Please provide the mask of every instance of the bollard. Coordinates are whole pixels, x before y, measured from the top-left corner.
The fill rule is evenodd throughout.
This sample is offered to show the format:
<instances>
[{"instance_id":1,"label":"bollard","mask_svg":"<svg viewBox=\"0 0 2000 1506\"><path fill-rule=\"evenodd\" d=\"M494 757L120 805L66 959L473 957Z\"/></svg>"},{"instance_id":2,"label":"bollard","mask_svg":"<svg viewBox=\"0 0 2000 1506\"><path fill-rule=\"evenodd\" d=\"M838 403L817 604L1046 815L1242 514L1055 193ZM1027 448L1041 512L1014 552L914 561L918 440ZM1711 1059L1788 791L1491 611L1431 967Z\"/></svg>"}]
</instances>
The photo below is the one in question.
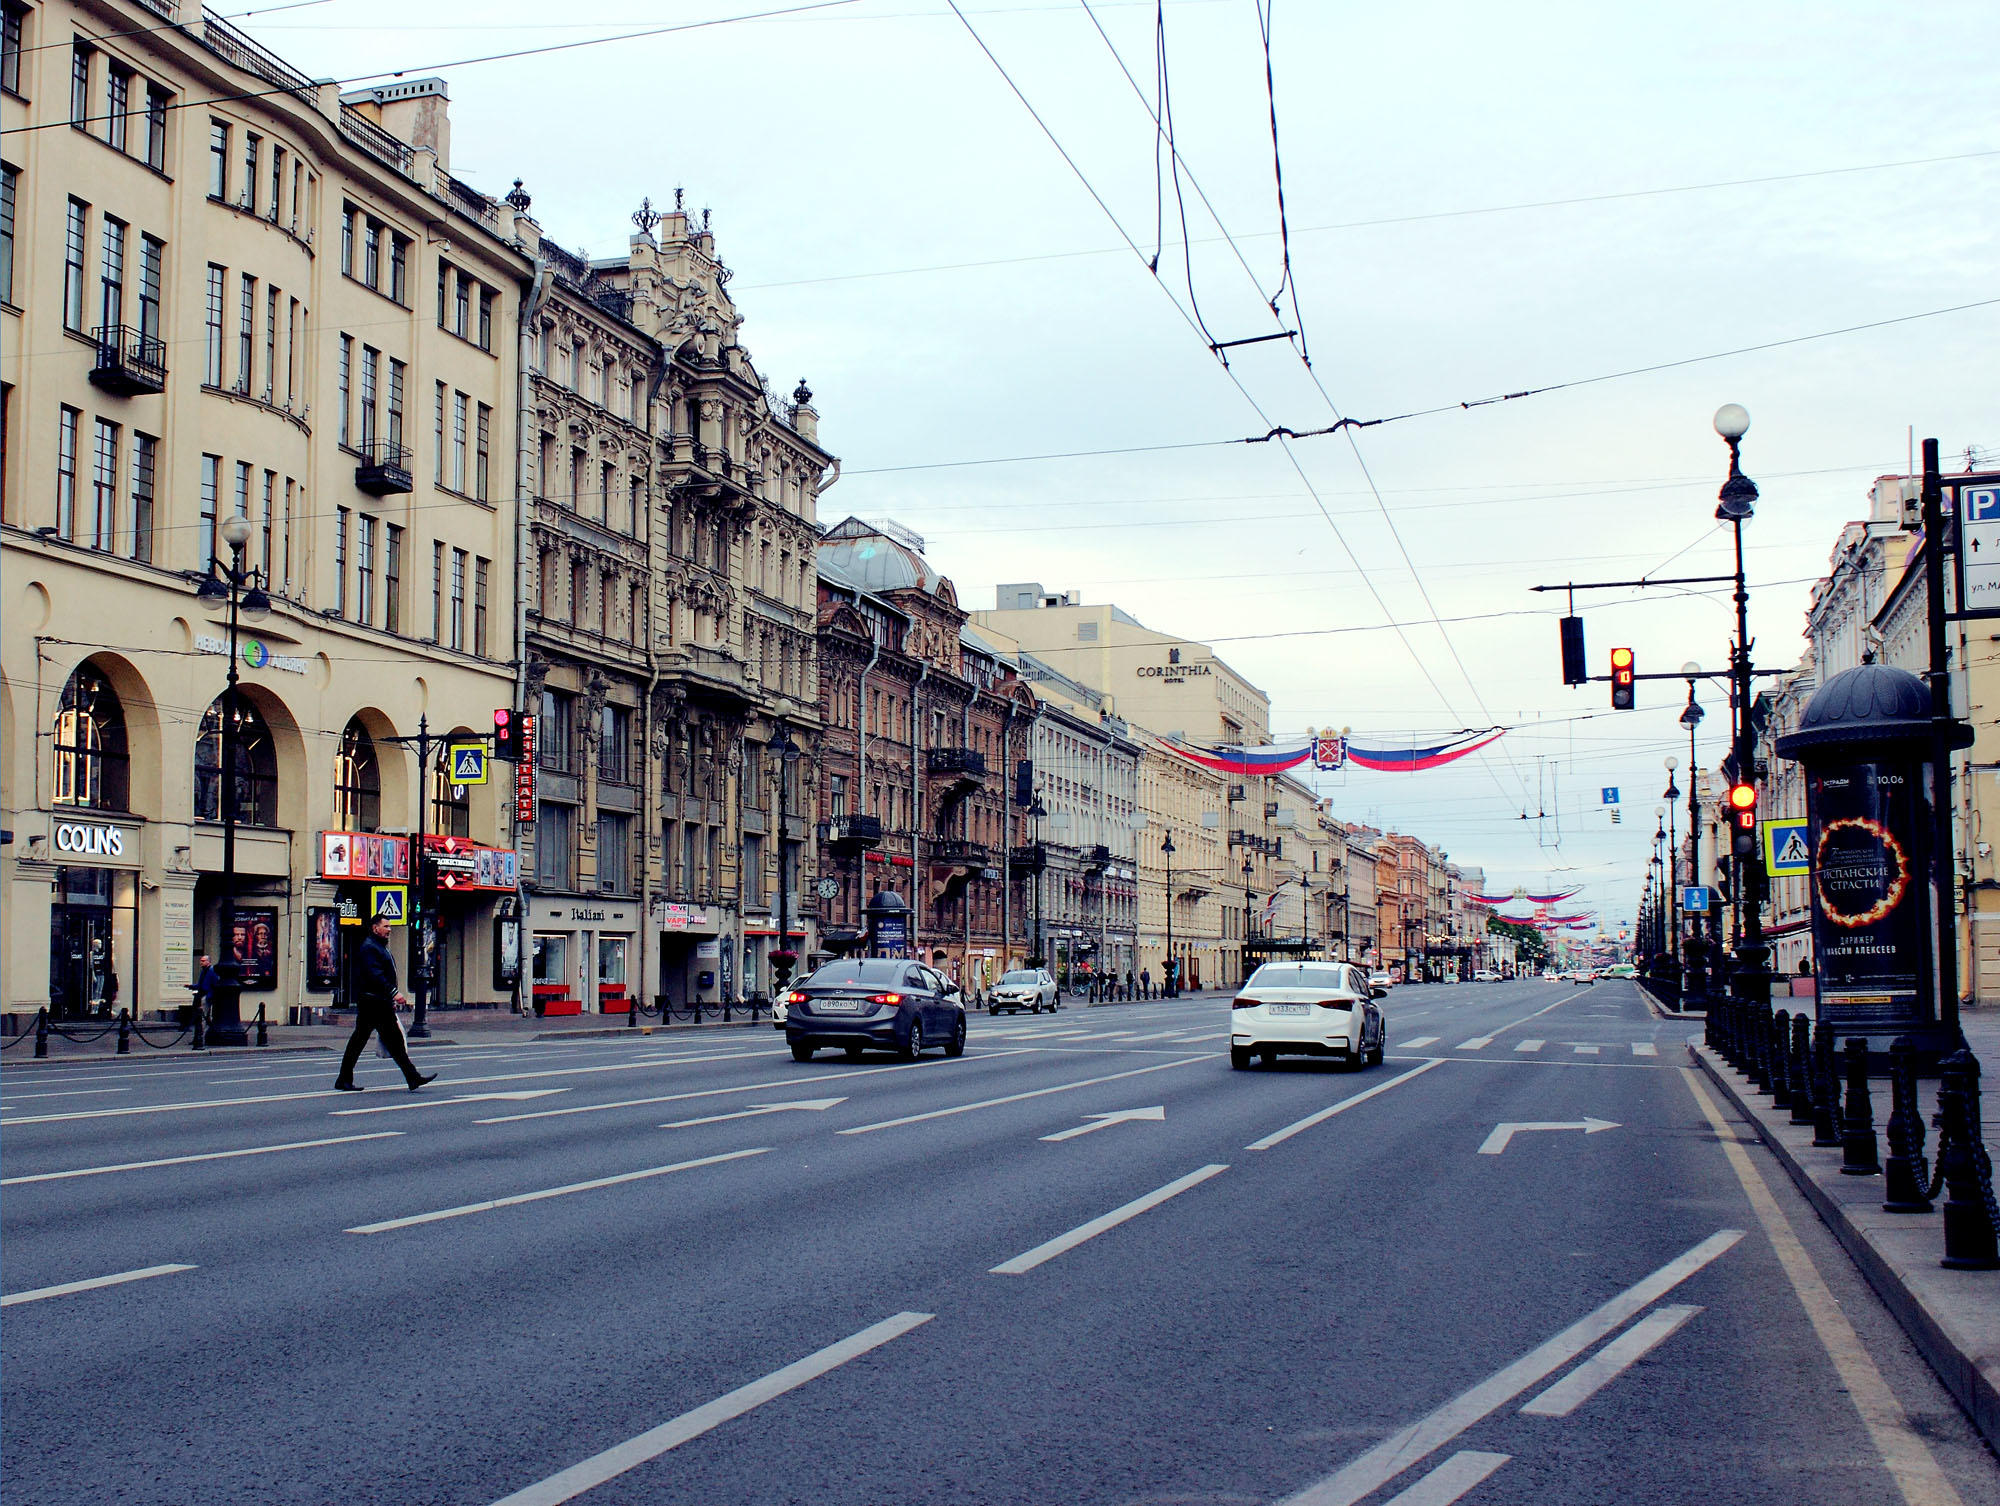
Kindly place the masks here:
<instances>
[{"instance_id":1,"label":"bollard","mask_svg":"<svg viewBox=\"0 0 2000 1506\"><path fill-rule=\"evenodd\" d=\"M130 1014L128 1010L121 1009L118 1016L117 1035L115 1054L130 1054Z\"/></svg>"},{"instance_id":2,"label":"bollard","mask_svg":"<svg viewBox=\"0 0 2000 1506\"><path fill-rule=\"evenodd\" d=\"M1809 1023L1802 1009L1793 1014L1789 1057L1791 1068L1791 1123L1798 1125L1812 1125L1815 1121L1815 1104Z\"/></svg>"},{"instance_id":3,"label":"bollard","mask_svg":"<svg viewBox=\"0 0 2000 1506\"><path fill-rule=\"evenodd\" d=\"M1838 1074L1835 1066L1834 1033L1830 1027L1822 1022L1816 1032L1812 1063L1815 1076L1813 1146L1823 1148L1840 1148L1842 1141Z\"/></svg>"},{"instance_id":4,"label":"bollard","mask_svg":"<svg viewBox=\"0 0 2000 1506\"><path fill-rule=\"evenodd\" d=\"M268 1032L265 1003L260 1000L256 1022L256 1030L255 1045L260 1048L268 1046Z\"/></svg>"},{"instance_id":5,"label":"bollard","mask_svg":"<svg viewBox=\"0 0 2000 1506\"><path fill-rule=\"evenodd\" d=\"M1985 1270L2000 1268L2000 1206L1996 1206L1990 1160L1981 1139L1980 1066L1971 1052L1962 1046L1940 1064L1940 1178L1947 1194L1944 1208L1945 1254L1940 1263L1950 1269Z\"/></svg>"},{"instance_id":6,"label":"bollard","mask_svg":"<svg viewBox=\"0 0 2000 1506\"><path fill-rule=\"evenodd\" d=\"M1925 1191L1931 1174L1924 1152L1925 1131L1918 1100L1915 1044L1907 1037L1898 1037L1891 1045L1891 1109L1885 1128L1889 1153L1884 1166L1886 1195L1883 1210L1895 1213L1927 1213L1933 1206Z\"/></svg>"},{"instance_id":7,"label":"bollard","mask_svg":"<svg viewBox=\"0 0 2000 1506\"><path fill-rule=\"evenodd\" d=\"M37 1058L44 1058L48 1056L48 1043L49 1029L46 1007L38 1009L36 1022L33 1055Z\"/></svg>"},{"instance_id":8,"label":"bollard","mask_svg":"<svg viewBox=\"0 0 2000 1506\"><path fill-rule=\"evenodd\" d=\"M1850 1037L1843 1050L1846 1081L1846 1099L1842 1114L1843 1173L1851 1175L1874 1175L1879 1173L1877 1138L1872 1121L1872 1104L1867 1077L1867 1041L1860 1037Z\"/></svg>"},{"instance_id":9,"label":"bollard","mask_svg":"<svg viewBox=\"0 0 2000 1506\"><path fill-rule=\"evenodd\" d=\"M1790 1013L1781 1009L1771 1017L1768 1038L1768 1086L1773 1109L1790 1110L1793 1102L1791 1090L1792 1068L1790 1060Z\"/></svg>"}]
</instances>

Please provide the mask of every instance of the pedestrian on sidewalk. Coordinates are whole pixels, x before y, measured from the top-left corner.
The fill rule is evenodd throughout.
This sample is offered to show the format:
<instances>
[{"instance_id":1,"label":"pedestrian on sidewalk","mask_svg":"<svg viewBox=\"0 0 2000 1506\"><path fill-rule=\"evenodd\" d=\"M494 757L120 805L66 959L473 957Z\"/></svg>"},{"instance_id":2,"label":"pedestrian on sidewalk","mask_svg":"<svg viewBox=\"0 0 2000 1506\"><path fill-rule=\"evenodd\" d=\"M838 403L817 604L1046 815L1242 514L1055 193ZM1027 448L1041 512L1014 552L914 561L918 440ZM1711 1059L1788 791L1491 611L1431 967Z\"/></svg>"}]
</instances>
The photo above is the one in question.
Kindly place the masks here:
<instances>
[{"instance_id":1,"label":"pedestrian on sidewalk","mask_svg":"<svg viewBox=\"0 0 2000 1506\"><path fill-rule=\"evenodd\" d=\"M346 1045L335 1089L353 1091L360 1090L352 1075L370 1034L376 1034L403 1072L412 1093L435 1078L436 1073L420 1073L410 1057L395 1013L404 996L398 991L397 967L386 943L391 924L387 917L374 918L359 952L356 983L357 1005L354 1031Z\"/></svg>"}]
</instances>

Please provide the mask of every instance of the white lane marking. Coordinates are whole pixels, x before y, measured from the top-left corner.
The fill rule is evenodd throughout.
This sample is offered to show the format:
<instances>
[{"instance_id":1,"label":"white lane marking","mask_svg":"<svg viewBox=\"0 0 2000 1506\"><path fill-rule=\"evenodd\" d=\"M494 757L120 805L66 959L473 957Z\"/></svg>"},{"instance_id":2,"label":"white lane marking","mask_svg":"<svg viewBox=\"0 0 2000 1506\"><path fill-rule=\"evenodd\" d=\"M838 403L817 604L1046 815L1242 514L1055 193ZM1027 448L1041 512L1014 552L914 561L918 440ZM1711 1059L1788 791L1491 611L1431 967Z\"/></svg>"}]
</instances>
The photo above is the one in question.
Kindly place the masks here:
<instances>
[{"instance_id":1,"label":"white lane marking","mask_svg":"<svg viewBox=\"0 0 2000 1506\"><path fill-rule=\"evenodd\" d=\"M544 1088L540 1089L502 1091L489 1093L411 1098L401 1102L331 1111L333 1117L340 1117L501 1101L514 1102L531 1101L571 1090L567 1088Z\"/></svg>"},{"instance_id":2,"label":"white lane marking","mask_svg":"<svg viewBox=\"0 0 2000 1506\"><path fill-rule=\"evenodd\" d=\"M1062 1142L1125 1122L1164 1122L1165 1112L1163 1105L1107 1113L1085 1115L1086 1122L1076 1127L1039 1137L1042 1141L1053 1143Z\"/></svg>"},{"instance_id":3,"label":"white lane marking","mask_svg":"<svg viewBox=\"0 0 2000 1506\"><path fill-rule=\"evenodd\" d=\"M1278 1506L1351 1506L1418 1463L1570 1361L1725 1253L1743 1238L1742 1230L1724 1228L1609 1300L1550 1339L1414 1423L1401 1428L1333 1474L1284 1499Z\"/></svg>"},{"instance_id":4,"label":"white lane marking","mask_svg":"<svg viewBox=\"0 0 2000 1506\"><path fill-rule=\"evenodd\" d=\"M0 1187L21 1185L114 1173L244 1157L398 1137L405 1132L385 1131L250 1147L214 1152L176 1156L151 1160L80 1168L71 1170L22 1175L0 1179Z\"/></svg>"},{"instance_id":5,"label":"white lane marking","mask_svg":"<svg viewBox=\"0 0 2000 1506\"><path fill-rule=\"evenodd\" d=\"M102 1096L108 1094L128 1092L130 1088L101 1088L97 1089L84 1089L39 1093L20 1093L11 1098L0 1098L0 1109L12 1107L16 1104L34 1099L56 1098L78 1096Z\"/></svg>"},{"instance_id":6,"label":"white lane marking","mask_svg":"<svg viewBox=\"0 0 2000 1506\"><path fill-rule=\"evenodd\" d=\"M1566 1417L1703 1309L1697 1305L1670 1305L1655 1310L1520 1409L1525 1415Z\"/></svg>"},{"instance_id":7,"label":"white lane marking","mask_svg":"<svg viewBox=\"0 0 2000 1506\"><path fill-rule=\"evenodd\" d=\"M1649 1042L1634 1042L1631 1046L1632 1053L1636 1056L1643 1057L1657 1057L1658 1053L1656 1044Z\"/></svg>"},{"instance_id":8,"label":"white lane marking","mask_svg":"<svg viewBox=\"0 0 2000 1506\"><path fill-rule=\"evenodd\" d=\"M1573 1049L1575 1055L1601 1055L1601 1048L1594 1044L1574 1044Z\"/></svg>"},{"instance_id":9,"label":"white lane marking","mask_svg":"<svg viewBox=\"0 0 2000 1506\"><path fill-rule=\"evenodd\" d=\"M1107 1075L901 1117L837 1131L841 1135L854 1135L923 1122L1096 1085L1187 1065L1206 1062L1209 1058L1193 1057Z\"/></svg>"},{"instance_id":10,"label":"white lane marking","mask_svg":"<svg viewBox=\"0 0 2000 1506\"><path fill-rule=\"evenodd\" d=\"M1402 1049L1413 1050L1434 1044L1441 1038L1432 1034L1413 1038L1407 1041L1398 1043Z\"/></svg>"},{"instance_id":11,"label":"white lane marking","mask_svg":"<svg viewBox=\"0 0 2000 1506\"><path fill-rule=\"evenodd\" d=\"M163 1264L105 1276L81 1280L0 1296L0 1307L4 1307L133 1282L196 1269L192 1264Z\"/></svg>"},{"instance_id":12,"label":"white lane marking","mask_svg":"<svg viewBox=\"0 0 2000 1506\"><path fill-rule=\"evenodd\" d=\"M607 1103L581 1105L480 1119L478 1124L499 1124L642 1106L753 1091L794 1088L811 1079L795 1077L790 1079L769 1080L721 1088L689 1091ZM844 1082L857 1077L922 1069L938 1069L945 1066L945 1060L934 1060L841 1071L838 1080ZM969 1059L983 1061L1024 1053L1026 1048L1012 1050L984 1051Z\"/></svg>"},{"instance_id":13,"label":"white lane marking","mask_svg":"<svg viewBox=\"0 0 2000 1506\"><path fill-rule=\"evenodd\" d=\"M930 1313L902 1312L620 1444L501 1499L493 1506L558 1506L627 1471L842 1366L933 1319Z\"/></svg>"},{"instance_id":14,"label":"white lane marking","mask_svg":"<svg viewBox=\"0 0 2000 1506\"><path fill-rule=\"evenodd\" d=\"M1412 1485L1389 1500L1384 1506L1450 1506L1508 1462L1512 1456L1498 1453L1464 1450L1456 1453Z\"/></svg>"},{"instance_id":15,"label":"white lane marking","mask_svg":"<svg viewBox=\"0 0 2000 1506\"><path fill-rule=\"evenodd\" d=\"M1516 1045L1514 1050L1519 1053L1528 1053L1539 1052L1546 1044L1546 1039L1525 1039Z\"/></svg>"},{"instance_id":16,"label":"white lane marking","mask_svg":"<svg viewBox=\"0 0 2000 1506\"><path fill-rule=\"evenodd\" d=\"M1020 1275L1032 1270L1106 1231L1121 1224L1228 1169L1227 1164L1212 1164L1201 1168L1029 1250L990 1269L991 1274Z\"/></svg>"},{"instance_id":17,"label":"white lane marking","mask_svg":"<svg viewBox=\"0 0 2000 1506\"><path fill-rule=\"evenodd\" d=\"M1456 1049L1461 1050L1475 1050L1482 1049L1491 1044L1494 1038L1491 1034L1472 1038L1460 1043Z\"/></svg>"},{"instance_id":18,"label":"white lane marking","mask_svg":"<svg viewBox=\"0 0 2000 1506\"><path fill-rule=\"evenodd\" d=\"M1278 1130L1249 1145L1247 1150L1258 1151L1266 1150L1299 1133L1445 1063L1446 1058L1433 1058L1412 1069L1360 1093L1347 1098Z\"/></svg>"},{"instance_id":19,"label":"white lane marking","mask_svg":"<svg viewBox=\"0 0 2000 1506\"><path fill-rule=\"evenodd\" d=\"M686 1128L776 1113L800 1111L823 1112L846 1101L845 1096L819 1099L790 1101L763 1105L752 1105L745 1111L715 1115L664 1124L660 1128Z\"/></svg>"},{"instance_id":20,"label":"white lane marking","mask_svg":"<svg viewBox=\"0 0 2000 1506\"><path fill-rule=\"evenodd\" d=\"M357 1235L370 1235L626 1183L769 1153L770 1147L743 1150L609 1176L521 1194L353 1227L343 1231Z\"/></svg>"},{"instance_id":21,"label":"white lane marking","mask_svg":"<svg viewBox=\"0 0 2000 1506\"><path fill-rule=\"evenodd\" d=\"M1512 1137L1516 1134L1535 1131L1556 1131L1579 1130L1588 1136L1622 1126L1618 1122L1605 1121L1587 1116L1579 1121L1503 1122L1498 1124L1478 1149L1478 1154L1499 1156L1504 1153Z\"/></svg>"}]
</instances>

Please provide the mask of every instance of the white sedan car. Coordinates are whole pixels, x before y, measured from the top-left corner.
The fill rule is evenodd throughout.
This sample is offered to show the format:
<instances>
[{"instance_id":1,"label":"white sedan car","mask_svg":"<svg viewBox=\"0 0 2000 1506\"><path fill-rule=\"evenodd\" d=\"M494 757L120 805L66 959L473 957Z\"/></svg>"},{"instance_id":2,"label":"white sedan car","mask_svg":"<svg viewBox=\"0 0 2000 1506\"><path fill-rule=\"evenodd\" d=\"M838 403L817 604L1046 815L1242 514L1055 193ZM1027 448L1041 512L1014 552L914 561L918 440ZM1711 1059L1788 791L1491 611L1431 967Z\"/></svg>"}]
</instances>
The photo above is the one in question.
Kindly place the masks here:
<instances>
[{"instance_id":1,"label":"white sedan car","mask_svg":"<svg viewBox=\"0 0 2000 1506\"><path fill-rule=\"evenodd\" d=\"M1364 970L1347 964L1324 962L1273 962L1259 967L1232 1001L1230 1056L1232 1068L1246 1069L1257 1056L1268 1066L1281 1054L1330 1056L1354 1066L1378 1065L1386 1048L1386 1025L1376 1001L1386 991L1372 986Z\"/></svg>"},{"instance_id":2,"label":"white sedan car","mask_svg":"<svg viewBox=\"0 0 2000 1506\"><path fill-rule=\"evenodd\" d=\"M1045 1008L1052 1012L1060 1007L1057 987L1051 974L1045 969L1018 969L1006 972L997 981L988 997L988 1015L996 1015L1003 1010L1039 1012Z\"/></svg>"}]
</instances>

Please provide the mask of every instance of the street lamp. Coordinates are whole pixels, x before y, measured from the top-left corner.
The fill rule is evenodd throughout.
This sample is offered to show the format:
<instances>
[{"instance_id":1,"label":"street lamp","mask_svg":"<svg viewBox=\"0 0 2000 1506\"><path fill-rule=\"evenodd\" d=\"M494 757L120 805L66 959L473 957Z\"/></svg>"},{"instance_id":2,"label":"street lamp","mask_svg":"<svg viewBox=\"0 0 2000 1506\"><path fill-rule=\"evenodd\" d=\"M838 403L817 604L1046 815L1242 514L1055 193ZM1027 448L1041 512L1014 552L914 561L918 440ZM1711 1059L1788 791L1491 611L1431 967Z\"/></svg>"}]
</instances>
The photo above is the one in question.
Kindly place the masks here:
<instances>
[{"instance_id":1,"label":"street lamp","mask_svg":"<svg viewBox=\"0 0 2000 1506\"><path fill-rule=\"evenodd\" d=\"M1249 974L1249 944L1252 930L1251 887L1254 869L1252 859L1246 854L1242 869L1245 891L1242 951L1240 962L1243 983L1247 985Z\"/></svg>"},{"instance_id":2,"label":"street lamp","mask_svg":"<svg viewBox=\"0 0 2000 1506\"><path fill-rule=\"evenodd\" d=\"M1173 909L1174 897L1171 862L1176 849L1169 830L1164 836L1161 848L1165 864L1165 953L1162 982L1165 997L1175 997L1177 992L1174 978Z\"/></svg>"},{"instance_id":3,"label":"street lamp","mask_svg":"<svg viewBox=\"0 0 2000 1506\"><path fill-rule=\"evenodd\" d=\"M1729 473L1718 493L1717 519L1731 523L1734 537L1734 595L1738 627L1732 650L1732 674L1736 715L1734 760L1739 781L1755 784L1754 736L1751 704L1752 666L1747 614L1748 595L1741 526L1753 516L1759 489L1740 469L1740 444L1750 425L1749 415L1742 406L1731 402L1717 410L1713 421L1716 432L1726 442L1730 455ZM1738 939L1732 985L1738 1003L1752 1011L1758 1040L1767 1037L1770 1012L1768 958L1761 913L1764 882L1762 859L1754 849L1737 860L1735 889L1739 916Z\"/></svg>"},{"instance_id":4,"label":"street lamp","mask_svg":"<svg viewBox=\"0 0 2000 1506\"><path fill-rule=\"evenodd\" d=\"M770 746L770 751L777 756L778 812L777 850L778 886L778 943L771 955L773 997L785 988L790 979L795 955L789 948L790 899L787 851L788 818L788 790L802 752L790 738L785 723L778 722L776 739Z\"/></svg>"},{"instance_id":5,"label":"street lamp","mask_svg":"<svg viewBox=\"0 0 2000 1506\"><path fill-rule=\"evenodd\" d=\"M219 970L222 985L213 991L208 1039L214 1045L247 1045L249 1036L239 1014L243 965L236 952L236 875L235 830L238 819L239 620L260 621L272 608L260 571L244 569L243 552L254 530L249 518L239 514L224 520L218 531L231 556L227 563L212 552L207 571L197 589L197 598L213 605L228 603L227 671L220 730L220 769L219 812L223 829L222 964Z\"/></svg>"}]
</instances>

